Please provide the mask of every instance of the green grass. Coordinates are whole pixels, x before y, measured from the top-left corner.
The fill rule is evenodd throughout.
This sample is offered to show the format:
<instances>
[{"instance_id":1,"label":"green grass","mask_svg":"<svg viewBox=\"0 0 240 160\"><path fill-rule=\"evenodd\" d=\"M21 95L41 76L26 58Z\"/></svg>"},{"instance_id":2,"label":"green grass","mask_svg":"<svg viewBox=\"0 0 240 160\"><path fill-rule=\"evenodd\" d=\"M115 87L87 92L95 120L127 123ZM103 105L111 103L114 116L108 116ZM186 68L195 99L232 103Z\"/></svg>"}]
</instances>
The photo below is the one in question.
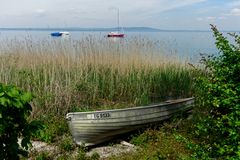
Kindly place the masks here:
<instances>
[{"instance_id":1,"label":"green grass","mask_svg":"<svg viewBox=\"0 0 240 160\"><path fill-rule=\"evenodd\" d=\"M46 127L42 132L38 138L47 142L52 143L57 141L59 136L69 132L64 118L67 113L71 111L83 111L116 108L123 108L158 102L164 100L182 97L188 97L192 96L193 88L193 79L196 73L185 61L179 60L176 56L161 52L157 43L149 40L134 37L122 42L112 42L107 39L100 39L90 36L86 38L78 41L33 41L30 39L9 41L7 40L1 45L0 64L0 81L7 84L14 84L23 89L32 92L35 97L32 104L33 108L32 118L36 118L42 120ZM161 133L156 137L161 139Z\"/></svg>"},{"instance_id":2,"label":"green grass","mask_svg":"<svg viewBox=\"0 0 240 160\"><path fill-rule=\"evenodd\" d=\"M136 134L133 134L131 138L130 139L130 143L134 144L134 145L139 147L136 152L131 153L127 153L120 155L110 157L109 160L136 160L134 159L143 160L166 160L164 159L171 160L193 160L192 154L192 150L188 148L186 143L178 140L176 135L185 134L186 134L186 127L184 130L185 125L190 121L192 120L184 120L183 117L177 117L175 120L174 118L167 122L161 123L163 124L156 125L140 131ZM179 120L183 120L180 123Z\"/></svg>"}]
</instances>

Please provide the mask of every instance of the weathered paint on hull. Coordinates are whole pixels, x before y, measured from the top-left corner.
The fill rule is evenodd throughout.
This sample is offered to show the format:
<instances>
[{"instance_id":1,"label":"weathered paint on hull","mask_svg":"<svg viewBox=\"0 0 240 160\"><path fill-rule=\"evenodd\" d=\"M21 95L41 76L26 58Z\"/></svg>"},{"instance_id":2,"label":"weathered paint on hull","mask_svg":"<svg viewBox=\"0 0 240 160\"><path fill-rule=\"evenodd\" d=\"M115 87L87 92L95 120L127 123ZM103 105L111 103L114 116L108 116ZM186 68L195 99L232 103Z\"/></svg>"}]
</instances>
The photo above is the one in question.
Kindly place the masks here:
<instances>
[{"instance_id":1,"label":"weathered paint on hull","mask_svg":"<svg viewBox=\"0 0 240 160\"><path fill-rule=\"evenodd\" d=\"M95 145L109 140L118 135L129 132L146 125L159 122L169 118L174 114L178 112L185 111L191 108L194 102L194 98L186 98L184 99L180 99L162 103L154 105L137 107L122 109L108 110L89 112L76 112L68 113L66 116L70 130L75 142L79 145L83 145L88 146Z\"/></svg>"}]
</instances>

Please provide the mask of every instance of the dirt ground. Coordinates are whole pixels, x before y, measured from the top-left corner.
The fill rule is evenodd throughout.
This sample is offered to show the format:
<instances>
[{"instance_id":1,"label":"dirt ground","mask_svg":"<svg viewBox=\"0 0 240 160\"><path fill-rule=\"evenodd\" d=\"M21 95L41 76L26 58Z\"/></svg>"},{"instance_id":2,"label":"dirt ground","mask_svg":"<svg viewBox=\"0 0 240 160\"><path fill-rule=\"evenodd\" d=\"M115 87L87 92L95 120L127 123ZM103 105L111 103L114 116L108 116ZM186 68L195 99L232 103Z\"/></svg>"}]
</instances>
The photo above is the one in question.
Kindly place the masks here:
<instances>
[{"instance_id":1,"label":"dirt ground","mask_svg":"<svg viewBox=\"0 0 240 160\"><path fill-rule=\"evenodd\" d=\"M99 146L92 148L88 151L86 152L86 156L92 156L92 155L97 153L100 157L100 159L104 159L108 157L110 157L114 155L118 155L129 152L135 152L138 148L136 146L125 141L122 141L116 144L105 146ZM38 141L32 141L32 148L30 149L30 153L33 152L45 152L43 151L52 152L57 152L58 148L57 146L50 145L44 142ZM20 139L19 142L21 141Z\"/></svg>"}]
</instances>

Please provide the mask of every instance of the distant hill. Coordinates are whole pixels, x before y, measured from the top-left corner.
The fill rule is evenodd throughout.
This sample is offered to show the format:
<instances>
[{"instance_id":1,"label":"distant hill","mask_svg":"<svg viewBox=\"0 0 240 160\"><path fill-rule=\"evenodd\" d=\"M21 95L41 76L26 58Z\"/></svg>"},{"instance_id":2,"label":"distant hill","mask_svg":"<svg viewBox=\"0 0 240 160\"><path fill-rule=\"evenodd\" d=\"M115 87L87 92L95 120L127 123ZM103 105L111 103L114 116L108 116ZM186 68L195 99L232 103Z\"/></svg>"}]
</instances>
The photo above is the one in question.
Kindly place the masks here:
<instances>
[{"instance_id":1,"label":"distant hill","mask_svg":"<svg viewBox=\"0 0 240 160\"><path fill-rule=\"evenodd\" d=\"M132 31L133 32L137 31L152 32L158 32L163 30L161 30L156 28L146 27L125 27L127 28L122 28L125 30L131 32Z\"/></svg>"},{"instance_id":2,"label":"distant hill","mask_svg":"<svg viewBox=\"0 0 240 160\"><path fill-rule=\"evenodd\" d=\"M7 30L16 31L78 31L95 32L108 32L115 31L118 29L116 28L95 28L91 27L87 28L75 27L65 27L67 28L62 27L56 28L57 27L49 28L36 28L26 27L24 28L0 28L0 31L9 31ZM161 29L149 27L124 27L120 29L122 29L126 32L211 32L211 30L191 30L185 29L187 30L182 29L178 30L179 29L172 30L174 29ZM240 31L223 30L220 32L238 32Z\"/></svg>"},{"instance_id":3,"label":"distant hill","mask_svg":"<svg viewBox=\"0 0 240 160\"><path fill-rule=\"evenodd\" d=\"M32 31L30 30L35 31L64 31L62 30L67 31L102 31L104 32L115 31L118 29L116 28L85 28L73 27L69 27L67 28L0 28L0 30L17 30ZM156 28L146 27L122 27L124 28L120 28L127 32L158 32L163 30L161 30Z\"/></svg>"}]
</instances>

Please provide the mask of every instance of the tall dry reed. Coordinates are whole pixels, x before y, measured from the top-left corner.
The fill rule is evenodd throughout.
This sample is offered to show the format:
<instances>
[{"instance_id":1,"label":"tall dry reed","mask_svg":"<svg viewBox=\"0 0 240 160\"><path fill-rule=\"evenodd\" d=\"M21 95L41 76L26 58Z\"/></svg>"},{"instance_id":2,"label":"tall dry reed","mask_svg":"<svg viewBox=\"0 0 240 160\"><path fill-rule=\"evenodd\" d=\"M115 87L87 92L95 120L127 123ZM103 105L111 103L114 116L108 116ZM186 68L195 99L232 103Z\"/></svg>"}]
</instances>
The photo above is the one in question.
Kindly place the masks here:
<instances>
[{"instance_id":1,"label":"tall dry reed","mask_svg":"<svg viewBox=\"0 0 240 160\"><path fill-rule=\"evenodd\" d=\"M113 41L110 39L95 37L90 35L80 40L62 40L58 39L52 40L35 41L28 38L21 40L6 40L1 44L0 53L0 82L14 84L33 93L36 97L33 103L34 109L34 116L49 115L57 115L62 116L71 111L87 110L96 109L100 106L114 107L118 104L126 104L125 107L155 102L166 99L191 96L192 90L193 71L187 66L185 61L180 61L176 56L161 52L158 43L144 38L135 37Z\"/></svg>"}]
</instances>

